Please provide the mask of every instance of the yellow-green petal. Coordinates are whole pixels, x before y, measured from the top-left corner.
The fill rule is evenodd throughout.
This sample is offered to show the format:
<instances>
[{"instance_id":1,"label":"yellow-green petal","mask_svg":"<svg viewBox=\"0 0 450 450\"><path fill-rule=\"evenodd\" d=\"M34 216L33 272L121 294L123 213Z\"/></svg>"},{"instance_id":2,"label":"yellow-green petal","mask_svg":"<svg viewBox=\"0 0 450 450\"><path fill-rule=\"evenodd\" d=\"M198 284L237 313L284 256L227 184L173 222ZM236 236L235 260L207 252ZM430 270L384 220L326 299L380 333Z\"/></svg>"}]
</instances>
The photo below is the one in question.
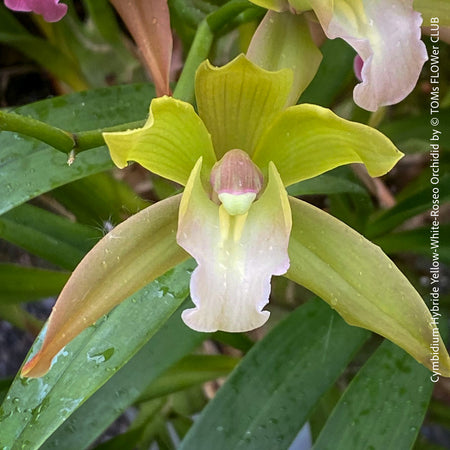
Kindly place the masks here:
<instances>
[{"instance_id":1,"label":"yellow-green petal","mask_svg":"<svg viewBox=\"0 0 450 450\"><path fill-rule=\"evenodd\" d=\"M109 148L112 160L120 168L125 167L129 161L135 161L152 172L179 183L185 185L198 158L203 157L205 173L210 170L216 161L210 136L205 126L190 104L165 96L151 101L149 118L143 128L121 132L103 133L104 138Z\"/></svg>"},{"instance_id":2,"label":"yellow-green petal","mask_svg":"<svg viewBox=\"0 0 450 450\"><path fill-rule=\"evenodd\" d=\"M262 137L253 156L253 161L261 168L267 167L270 160L274 162L286 186L305 179L311 178L339 166L350 163L364 163L370 175L374 177L383 175L389 171L403 155L390 140L377 130L365 125L343 119L334 114L331 110L314 105L303 104L288 108L280 114Z\"/></svg>"},{"instance_id":3,"label":"yellow-green petal","mask_svg":"<svg viewBox=\"0 0 450 450\"><path fill-rule=\"evenodd\" d=\"M294 76L291 90L287 104L292 105L296 104L299 97L315 76L323 56L312 39L306 20L303 15L296 15L289 12L280 13L268 11L258 27L251 41L247 54L248 59L264 69L274 71L286 68L292 69Z\"/></svg>"},{"instance_id":4,"label":"yellow-green petal","mask_svg":"<svg viewBox=\"0 0 450 450\"><path fill-rule=\"evenodd\" d=\"M60 295L50 316L44 341L41 350L23 367L22 376L31 377L40 377L49 370L53 358L64 346L85 329L128 297L179 263L189 257L176 243L177 217L181 194L155 204L141 211L113 229L91 250L76 268Z\"/></svg>"},{"instance_id":5,"label":"yellow-green petal","mask_svg":"<svg viewBox=\"0 0 450 450\"><path fill-rule=\"evenodd\" d=\"M247 60L244 55L240 55L231 62L222 67L214 67L207 61L201 64L197 72L195 84L196 98L200 116L211 134L217 159L221 158L226 152L232 149L240 149L252 155L255 145L262 133L277 113L284 108L291 89L293 74L290 69L285 69L275 72L270 72L260 68Z\"/></svg>"},{"instance_id":6,"label":"yellow-green petal","mask_svg":"<svg viewBox=\"0 0 450 450\"><path fill-rule=\"evenodd\" d=\"M289 250L291 265L286 276L309 289L331 305L349 324L369 329L387 338L404 349L425 366L433 370L430 345L435 345L440 358L440 364L433 369L438 368L441 375L450 377L450 358L436 328L432 324L433 320L429 310L418 293L406 278L387 256L376 246L345 224L319 209L299 200L290 198L293 222Z\"/></svg>"}]
</instances>

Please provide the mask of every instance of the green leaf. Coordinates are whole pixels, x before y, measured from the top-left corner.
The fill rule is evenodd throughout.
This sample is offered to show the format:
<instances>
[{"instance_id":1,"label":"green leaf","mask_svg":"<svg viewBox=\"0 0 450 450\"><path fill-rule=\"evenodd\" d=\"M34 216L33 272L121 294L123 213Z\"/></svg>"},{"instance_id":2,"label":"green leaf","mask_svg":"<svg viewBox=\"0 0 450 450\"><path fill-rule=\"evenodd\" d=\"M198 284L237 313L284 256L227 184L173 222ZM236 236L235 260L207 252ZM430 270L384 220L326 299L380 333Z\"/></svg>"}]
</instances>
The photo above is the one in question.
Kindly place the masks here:
<instances>
[{"instance_id":1,"label":"green leaf","mask_svg":"<svg viewBox=\"0 0 450 450\"><path fill-rule=\"evenodd\" d=\"M304 180L298 183L292 185L287 188L288 193L293 196L310 195L324 195L350 193L355 194L366 194L366 190L358 183L349 177L348 167L340 167L333 170L329 173L320 175L311 179Z\"/></svg>"},{"instance_id":2,"label":"green leaf","mask_svg":"<svg viewBox=\"0 0 450 450\"><path fill-rule=\"evenodd\" d=\"M1 379L0 380L0 402L2 402L6 396L7 392L8 391L13 380L9 378L3 378Z\"/></svg>"},{"instance_id":3,"label":"green leaf","mask_svg":"<svg viewBox=\"0 0 450 450\"><path fill-rule=\"evenodd\" d=\"M48 371L53 358L67 343L109 311L135 292L182 261L186 260L189 256L176 244L177 215L181 195L157 203L139 212L116 227L110 232L91 250L77 267L62 291L49 319L48 327L42 348L24 367L22 374L29 377L41 376Z\"/></svg>"},{"instance_id":4,"label":"green leaf","mask_svg":"<svg viewBox=\"0 0 450 450\"><path fill-rule=\"evenodd\" d=\"M40 379L22 379L17 376L0 410L1 442L4 448L39 447L63 422L129 360L161 327L181 304L188 294L188 287L192 263L188 262L169 272L128 299L66 346L53 363L51 371ZM31 350L33 354L41 344L45 331L43 331Z\"/></svg>"},{"instance_id":5,"label":"green leaf","mask_svg":"<svg viewBox=\"0 0 450 450\"><path fill-rule=\"evenodd\" d=\"M60 187L52 191L52 195L72 213L81 222L86 223L107 232L103 227L104 222L110 222L113 226L119 223L131 215L148 206L149 203L140 198L125 182L115 179L110 173L100 173L76 181Z\"/></svg>"},{"instance_id":6,"label":"green leaf","mask_svg":"<svg viewBox=\"0 0 450 450\"><path fill-rule=\"evenodd\" d=\"M66 272L62 272L31 267L25 267L17 265L0 263L0 286L2 287L0 293L0 303L19 303L57 295L60 291L68 279L70 274Z\"/></svg>"},{"instance_id":7,"label":"green leaf","mask_svg":"<svg viewBox=\"0 0 450 450\"><path fill-rule=\"evenodd\" d=\"M347 121L334 114L331 110L314 105L303 104L290 107L279 114L266 130L259 142L253 156L254 162L261 168L266 167L270 160L275 164L286 186L318 175L339 166L351 163L365 163L370 176L380 176L389 171L403 155L396 148L389 139L375 129L359 123Z\"/></svg>"},{"instance_id":8,"label":"green leaf","mask_svg":"<svg viewBox=\"0 0 450 450\"><path fill-rule=\"evenodd\" d=\"M240 149L252 155L259 138L268 125L284 106L290 91L293 76L291 69L284 69L277 72L270 72L262 69L252 63L243 55L239 56L223 67L214 67L207 61L201 64L197 71L195 89L199 114L211 135L217 159L221 159L226 152L232 149Z\"/></svg>"},{"instance_id":9,"label":"green leaf","mask_svg":"<svg viewBox=\"0 0 450 450\"><path fill-rule=\"evenodd\" d=\"M378 236L396 228L408 219L416 215L429 210L433 205L432 186L429 181L429 175L421 186L408 195L404 195L395 206L379 214L368 224L367 231L367 236L372 237ZM439 193L436 205L442 204L450 199L450 173L443 173L439 179Z\"/></svg>"},{"instance_id":10,"label":"green leaf","mask_svg":"<svg viewBox=\"0 0 450 450\"><path fill-rule=\"evenodd\" d=\"M128 46L123 33L118 25L118 20L110 2L103 0L90 0L83 2L86 8L87 21L80 21L78 17L74 20L73 15L69 18L69 14L62 20L52 25L50 32L50 38L53 44L67 53L79 64L80 68L91 87L101 87L113 84L124 84L136 81L141 82L147 79L137 56ZM75 7L69 7L69 10L75 10Z\"/></svg>"},{"instance_id":11,"label":"green leaf","mask_svg":"<svg viewBox=\"0 0 450 450\"><path fill-rule=\"evenodd\" d=\"M175 312L161 329L135 354L131 360L64 422L60 428L49 438L41 448L47 450L59 448L63 441L65 450L86 448L118 417L155 383L166 376L162 374L167 370L172 373L171 367L184 356L196 348L208 335L195 332L187 327L180 319L180 313L181 307Z\"/></svg>"},{"instance_id":12,"label":"green leaf","mask_svg":"<svg viewBox=\"0 0 450 450\"><path fill-rule=\"evenodd\" d=\"M432 252L430 248L430 238L431 224L430 226L388 234L382 236L374 239L373 242L381 247L387 254L404 253L414 253L426 256L431 258ZM450 264L450 224L440 224L439 231L439 259L445 264Z\"/></svg>"},{"instance_id":13,"label":"green leaf","mask_svg":"<svg viewBox=\"0 0 450 450\"><path fill-rule=\"evenodd\" d=\"M352 357L368 336L367 331L347 326L342 319L322 302L315 300L299 308L278 325L261 341L252 348L195 423L180 446L179 450L215 450L262 449L287 448L307 419L315 404L341 373Z\"/></svg>"},{"instance_id":14,"label":"green leaf","mask_svg":"<svg viewBox=\"0 0 450 450\"><path fill-rule=\"evenodd\" d=\"M291 207L293 218L293 224L289 248L291 264L287 277L310 290L330 304L349 324L369 329L389 339L407 351L421 363L427 367L431 367L430 354L430 344L440 347L440 365L443 374L450 375L450 358L433 322L429 309L412 285L380 248L340 221L319 209L299 200L291 198Z\"/></svg>"},{"instance_id":15,"label":"green leaf","mask_svg":"<svg viewBox=\"0 0 450 450\"><path fill-rule=\"evenodd\" d=\"M427 154L430 150L430 138L432 134L432 129L430 125L430 114L428 112L415 116L408 115L408 116L396 119L390 119L385 121L380 125L379 130L391 139L400 149L406 153L426 152ZM442 148L450 148L450 108L439 110L439 117L440 121L439 128L441 132L439 142Z\"/></svg>"},{"instance_id":16,"label":"green leaf","mask_svg":"<svg viewBox=\"0 0 450 450\"><path fill-rule=\"evenodd\" d=\"M424 418L433 387L430 377L430 372L393 344L386 340L372 356L351 382L320 434L313 448L314 450L383 449L411 449Z\"/></svg>"},{"instance_id":17,"label":"green leaf","mask_svg":"<svg viewBox=\"0 0 450 450\"><path fill-rule=\"evenodd\" d=\"M6 304L0 303L0 316L2 319L7 321L14 326L30 333L34 336L38 334L41 329L43 325L42 321L38 319L21 307L21 305L15 304Z\"/></svg>"},{"instance_id":18,"label":"green leaf","mask_svg":"<svg viewBox=\"0 0 450 450\"><path fill-rule=\"evenodd\" d=\"M165 96L153 100L150 107L150 115L144 127L138 129L112 133L103 133L104 138L109 148L114 163L120 168L126 167L128 161L135 161L152 172L179 183L185 185L194 166L199 158L203 157L205 168L210 170L216 161L210 137L205 126L190 104Z\"/></svg>"},{"instance_id":19,"label":"green leaf","mask_svg":"<svg viewBox=\"0 0 450 450\"><path fill-rule=\"evenodd\" d=\"M57 78L65 82L77 91L89 88L81 72L79 67L72 59L59 49L44 39L34 36L16 20L13 14L2 4L0 4L0 42L15 48L46 69Z\"/></svg>"},{"instance_id":20,"label":"green leaf","mask_svg":"<svg viewBox=\"0 0 450 450\"><path fill-rule=\"evenodd\" d=\"M26 201L52 189L75 180L109 169L113 166L105 146L80 153L71 166L67 166L67 156L36 140L10 132L2 132L0 136L0 164L3 168L0 172L0 214ZM147 115L149 102L155 91L150 85L131 85L106 88L58 97L42 101L18 108L14 112L33 117L60 128L76 132L105 127L141 119Z\"/></svg>"},{"instance_id":21,"label":"green leaf","mask_svg":"<svg viewBox=\"0 0 450 450\"><path fill-rule=\"evenodd\" d=\"M68 270L73 270L100 237L101 233L97 229L72 222L65 218L28 204L23 204L0 216L0 237L56 265Z\"/></svg>"},{"instance_id":22,"label":"green leaf","mask_svg":"<svg viewBox=\"0 0 450 450\"><path fill-rule=\"evenodd\" d=\"M212 334L212 339L218 342L232 347L239 350L244 353L248 352L254 344L254 343L246 333L230 333L219 331Z\"/></svg>"},{"instance_id":23,"label":"green leaf","mask_svg":"<svg viewBox=\"0 0 450 450\"><path fill-rule=\"evenodd\" d=\"M338 96L353 79L355 85L357 81L353 71L353 62L355 55L355 51L344 41L340 39L327 40L321 48L323 56L322 62L316 75L310 84L300 98L300 103L307 103L316 104L325 107L330 107Z\"/></svg>"},{"instance_id":24,"label":"green leaf","mask_svg":"<svg viewBox=\"0 0 450 450\"><path fill-rule=\"evenodd\" d=\"M147 401L159 397L173 393L177 391L228 375L232 371L239 361L239 359L224 355L191 355L184 358L154 381L140 397L139 401Z\"/></svg>"}]
</instances>

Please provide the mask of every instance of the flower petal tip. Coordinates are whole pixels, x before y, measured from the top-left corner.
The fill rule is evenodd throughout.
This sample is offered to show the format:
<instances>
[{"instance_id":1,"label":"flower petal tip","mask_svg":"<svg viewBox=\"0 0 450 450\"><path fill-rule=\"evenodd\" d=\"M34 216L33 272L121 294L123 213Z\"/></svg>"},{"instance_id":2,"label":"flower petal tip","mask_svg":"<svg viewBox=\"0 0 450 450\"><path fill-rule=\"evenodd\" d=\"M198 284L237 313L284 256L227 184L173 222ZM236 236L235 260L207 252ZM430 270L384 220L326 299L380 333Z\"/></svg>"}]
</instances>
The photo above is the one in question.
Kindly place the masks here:
<instances>
[{"instance_id":1,"label":"flower petal tip","mask_svg":"<svg viewBox=\"0 0 450 450\"><path fill-rule=\"evenodd\" d=\"M21 378L38 378L43 376L50 370L52 359L44 358L41 350L36 355L31 358L22 368L20 374Z\"/></svg>"},{"instance_id":2,"label":"flower petal tip","mask_svg":"<svg viewBox=\"0 0 450 450\"><path fill-rule=\"evenodd\" d=\"M204 308L198 307L185 310L182 314L182 319L187 326L196 331L201 332L214 332L218 331L233 332L247 332L258 328L265 324L269 318L271 312L265 311L260 311L254 310L249 313L234 315L232 319L223 314L219 314L210 308Z\"/></svg>"},{"instance_id":3,"label":"flower petal tip","mask_svg":"<svg viewBox=\"0 0 450 450\"><path fill-rule=\"evenodd\" d=\"M50 22L56 22L62 19L67 12L68 6L63 3L59 3L59 0L5 0L5 6L14 11L33 12L42 15L45 21Z\"/></svg>"}]
</instances>

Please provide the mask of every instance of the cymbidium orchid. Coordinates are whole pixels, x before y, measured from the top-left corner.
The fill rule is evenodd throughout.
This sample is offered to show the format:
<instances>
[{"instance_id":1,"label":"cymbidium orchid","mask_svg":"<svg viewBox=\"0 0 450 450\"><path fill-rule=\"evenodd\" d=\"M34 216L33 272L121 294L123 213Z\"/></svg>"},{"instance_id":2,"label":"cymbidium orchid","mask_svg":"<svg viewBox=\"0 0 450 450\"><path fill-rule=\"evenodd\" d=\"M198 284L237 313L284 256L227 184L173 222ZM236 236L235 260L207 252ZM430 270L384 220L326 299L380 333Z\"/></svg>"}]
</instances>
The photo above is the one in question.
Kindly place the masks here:
<instances>
[{"instance_id":1,"label":"cymbidium orchid","mask_svg":"<svg viewBox=\"0 0 450 450\"><path fill-rule=\"evenodd\" d=\"M370 329L392 340L428 367L433 331L430 313L421 298L408 281L381 250L349 227L326 213L302 201L288 196L285 187L347 163L364 163L371 176L379 176L390 170L402 155L387 138L375 129L342 119L327 109L307 104L289 106L294 76L289 68L272 72L261 69L242 55L220 69L204 61L196 73L197 114L191 104L166 96L152 100L149 117L143 128L104 135L113 160L120 169L135 160L154 173L186 186L183 194L163 200L134 215L107 234L81 262L64 289L52 313L42 348L23 368L22 375L30 377L42 376L49 368L53 357L66 343L128 296L191 255L198 264L191 277L190 291L195 307L184 311L182 317L187 325L198 331L246 331L259 327L267 321L270 312L262 310L269 300L271 276L283 274L308 288L330 304L351 324ZM450 359L440 338L441 374L450 375Z\"/></svg>"},{"instance_id":2,"label":"cymbidium orchid","mask_svg":"<svg viewBox=\"0 0 450 450\"><path fill-rule=\"evenodd\" d=\"M250 0L254 3L278 12L287 11L297 14L313 10L328 38L333 39L338 37L343 39L355 49L358 54L357 66L361 66L360 73L360 83L354 88L354 101L361 107L373 112L380 107L397 103L404 99L415 87L423 65L427 58L426 47L420 39L422 19L420 14L413 10L413 0ZM269 14L267 20L273 21L273 13Z\"/></svg>"},{"instance_id":3,"label":"cymbidium orchid","mask_svg":"<svg viewBox=\"0 0 450 450\"><path fill-rule=\"evenodd\" d=\"M60 2L60 0L5 0L5 6L15 11L32 12L43 16L44 20L48 22L56 22L62 19L66 13L68 8L66 4Z\"/></svg>"}]
</instances>

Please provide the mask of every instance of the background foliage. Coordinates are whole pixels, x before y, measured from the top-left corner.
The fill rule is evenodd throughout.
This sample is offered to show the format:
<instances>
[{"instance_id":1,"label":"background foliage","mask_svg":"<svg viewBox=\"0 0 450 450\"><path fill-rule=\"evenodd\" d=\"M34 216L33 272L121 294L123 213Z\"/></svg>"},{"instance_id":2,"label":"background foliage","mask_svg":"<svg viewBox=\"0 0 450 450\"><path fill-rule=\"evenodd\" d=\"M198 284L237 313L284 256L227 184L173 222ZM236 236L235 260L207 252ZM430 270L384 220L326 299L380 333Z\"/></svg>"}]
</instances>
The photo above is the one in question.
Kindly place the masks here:
<instances>
[{"instance_id":1,"label":"background foliage","mask_svg":"<svg viewBox=\"0 0 450 450\"><path fill-rule=\"evenodd\" d=\"M301 449L299 442L314 441L314 449L427 449L450 448L450 383L444 379L433 385L429 372L396 346L360 329L348 326L332 309L302 288L282 278L274 280L270 324L250 335L202 334L190 330L180 321L180 310L188 307L188 283L194 264L189 260L138 292L73 341L60 353L49 374L40 379L11 378L18 368L1 373L0 448L145 449L153 443L161 449ZM31 137L9 131L0 133L0 318L32 336L39 334L31 352L40 344L42 323L26 303L56 296L78 262L103 234L116 224L151 203L178 192L179 187L133 166L122 172L115 171L106 148L98 140L98 129L144 120L154 91L131 47L130 40L107 0L87 0L70 4L67 18L50 26L34 16L14 14L0 4L0 107L81 135L88 143L71 167L66 164L69 155ZM376 125L407 155L383 181L394 198L378 192L347 166L290 187L288 192L325 209L384 248L425 298L428 292L430 202L429 137L429 68L427 64L415 90L403 103L386 109ZM210 58L217 63L225 62L244 49L264 11L244 1L170 0L171 18L182 54L186 55L203 20L209 20L213 32ZM322 66L300 101L330 107L343 117L366 123L375 119L354 105L350 94L355 81L352 68L354 51L341 40L324 43ZM448 218L450 126L449 47L441 42L441 262L450 263L450 239ZM102 433L119 418L127 426L110 439ZM450 308L448 291L441 296L441 313L447 317ZM444 336L449 321L441 319ZM443 277L448 281L448 269L443 267Z\"/></svg>"}]
</instances>

